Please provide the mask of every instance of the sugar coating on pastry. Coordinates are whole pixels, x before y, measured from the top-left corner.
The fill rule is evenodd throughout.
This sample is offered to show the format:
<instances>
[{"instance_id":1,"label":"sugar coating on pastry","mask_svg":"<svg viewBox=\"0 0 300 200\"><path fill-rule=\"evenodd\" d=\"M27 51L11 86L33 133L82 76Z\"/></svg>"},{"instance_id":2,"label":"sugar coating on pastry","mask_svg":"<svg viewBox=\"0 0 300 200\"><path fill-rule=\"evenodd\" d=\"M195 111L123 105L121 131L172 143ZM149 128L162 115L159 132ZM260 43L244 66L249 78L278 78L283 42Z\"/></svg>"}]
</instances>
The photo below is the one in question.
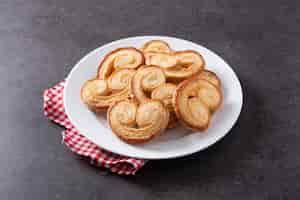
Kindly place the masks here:
<instances>
[{"instance_id":1,"label":"sugar coating on pastry","mask_svg":"<svg viewBox=\"0 0 300 200\"><path fill-rule=\"evenodd\" d=\"M176 66L177 65L177 61L176 56L175 56L172 54L165 53L147 52L148 53L144 53L145 57L145 63L148 65L155 65L164 68L171 68Z\"/></svg>"},{"instance_id":2,"label":"sugar coating on pastry","mask_svg":"<svg viewBox=\"0 0 300 200\"><path fill-rule=\"evenodd\" d=\"M221 82L217 75L213 72L208 70L204 70L202 71L197 75L199 78L204 79L210 82L219 88L221 87Z\"/></svg>"},{"instance_id":3,"label":"sugar coating on pastry","mask_svg":"<svg viewBox=\"0 0 300 200\"><path fill-rule=\"evenodd\" d=\"M134 74L135 74L136 70L130 69L120 69L122 70L117 70L110 75L107 82L108 84L108 88L113 91L118 91L123 89L129 85Z\"/></svg>"},{"instance_id":4,"label":"sugar coating on pastry","mask_svg":"<svg viewBox=\"0 0 300 200\"><path fill-rule=\"evenodd\" d=\"M195 77L184 81L181 83L179 85L176 89L173 100L173 104L177 117L188 127L193 129L204 130L208 128L212 112L216 110L221 104L222 100L222 94L219 88L214 85L208 81L197 77Z\"/></svg>"},{"instance_id":5,"label":"sugar coating on pastry","mask_svg":"<svg viewBox=\"0 0 300 200\"><path fill-rule=\"evenodd\" d=\"M142 48L141 48L144 53L149 52L166 53L170 53L172 51L168 43L164 41L160 40L153 40L146 42L143 46Z\"/></svg>"},{"instance_id":6,"label":"sugar coating on pastry","mask_svg":"<svg viewBox=\"0 0 300 200\"><path fill-rule=\"evenodd\" d=\"M203 58L198 52L191 50L186 50L184 51L178 51L173 53L176 58L177 62L177 63L176 67L165 69L164 70L165 73L168 79L177 79L182 80L190 77L197 74L198 73L204 69L205 63Z\"/></svg>"},{"instance_id":7,"label":"sugar coating on pastry","mask_svg":"<svg viewBox=\"0 0 300 200\"><path fill-rule=\"evenodd\" d=\"M117 92L113 93L111 93L106 80L92 79L94 80L89 80L85 82L81 89L81 98L84 103L92 110L97 111L97 110L107 108L112 104L117 101L118 101L129 98L130 96L130 88L129 84L123 89Z\"/></svg>"},{"instance_id":8,"label":"sugar coating on pastry","mask_svg":"<svg viewBox=\"0 0 300 200\"><path fill-rule=\"evenodd\" d=\"M161 85L166 82L166 78L162 69L156 66L146 66L139 68L133 77L131 83L131 90L138 102L143 102L149 100L150 98L151 97L147 96L146 92L150 92Z\"/></svg>"},{"instance_id":9,"label":"sugar coating on pastry","mask_svg":"<svg viewBox=\"0 0 300 200\"><path fill-rule=\"evenodd\" d=\"M139 50L133 47L128 47L126 48L120 48L113 51L107 54L99 65L97 74L99 79L107 79L115 69L135 69L144 64L145 61L143 53Z\"/></svg>"},{"instance_id":10,"label":"sugar coating on pastry","mask_svg":"<svg viewBox=\"0 0 300 200\"><path fill-rule=\"evenodd\" d=\"M110 126L113 132L120 138L125 141L129 143L142 143L148 141L157 135L161 132L167 127L169 119L169 113L167 109L163 105L160 101L150 100L144 103L138 104L133 101L125 100L123 101L117 102L110 107L107 113L107 118Z\"/></svg>"},{"instance_id":11,"label":"sugar coating on pastry","mask_svg":"<svg viewBox=\"0 0 300 200\"><path fill-rule=\"evenodd\" d=\"M205 69L205 62L201 54L193 50L187 50L173 51L167 42L160 40L152 40L145 43L140 50L134 47L119 48L112 51L105 55L98 67L96 78L88 80L82 85L81 92L81 98L88 108L96 113L100 112L106 112L109 125L112 130L119 138L128 143L142 143L150 140L166 129L173 128L181 121L187 128L203 131L208 128L212 117L215 111L221 106L223 99L221 88L221 82L218 76L213 72Z\"/></svg>"},{"instance_id":12,"label":"sugar coating on pastry","mask_svg":"<svg viewBox=\"0 0 300 200\"><path fill-rule=\"evenodd\" d=\"M152 91L151 95L151 99L158 100L164 103L165 106L171 110L173 110L172 99L176 89L176 85L171 83L164 83Z\"/></svg>"}]
</instances>

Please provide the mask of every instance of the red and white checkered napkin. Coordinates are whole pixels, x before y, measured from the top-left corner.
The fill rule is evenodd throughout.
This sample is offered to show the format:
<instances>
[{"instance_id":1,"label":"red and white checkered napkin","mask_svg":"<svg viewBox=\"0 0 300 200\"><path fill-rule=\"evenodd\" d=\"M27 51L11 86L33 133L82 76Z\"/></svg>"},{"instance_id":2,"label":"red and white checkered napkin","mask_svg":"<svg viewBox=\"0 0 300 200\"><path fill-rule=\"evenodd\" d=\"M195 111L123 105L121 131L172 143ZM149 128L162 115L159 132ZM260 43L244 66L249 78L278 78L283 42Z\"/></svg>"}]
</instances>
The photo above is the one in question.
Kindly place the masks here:
<instances>
[{"instance_id":1,"label":"red and white checkered napkin","mask_svg":"<svg viewBox=\"0 0 300 200\"><path fill-rule=\"evenodd\" d=\"M92 164L105 167L109 169L113 172L120 174L133 175L144 165L146 161L141 159L132 158L119 155L109 152L100 148L89 140L79 133L69 120L64 110L63 103L63 92L65 81L62 81L51 88L44 91L43 97L44 99L44 113L49 119L67 128L62 133L63 138L62 142L74 152L82 156L85 156L90 158Z\"/></svg>"}]
</instances>

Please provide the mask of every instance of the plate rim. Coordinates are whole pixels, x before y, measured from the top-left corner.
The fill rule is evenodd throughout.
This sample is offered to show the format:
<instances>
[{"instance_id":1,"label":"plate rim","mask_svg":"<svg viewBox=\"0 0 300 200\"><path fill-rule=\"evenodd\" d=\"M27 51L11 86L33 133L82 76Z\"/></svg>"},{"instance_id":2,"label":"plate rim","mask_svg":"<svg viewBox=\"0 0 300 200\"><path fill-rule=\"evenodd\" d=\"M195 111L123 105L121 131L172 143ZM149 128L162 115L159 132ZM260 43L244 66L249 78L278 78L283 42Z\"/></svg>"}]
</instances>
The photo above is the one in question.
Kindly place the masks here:
<instances>
[{"instance_id":1,"label":"plate rim","mask_svg":"<svg viewBox=\"0 0 300 200\"><path fill-rule=\"evenodd\" d=\"M241 95L241 104L237 116L234 120L230 128L222 134L218 134L215 139L208 143L202 148L192 150L181 153L172 154L168 156L159 156L161 157L149 156L130 155L121 152L117 150L114 150L104 147L93 141L93 139L88 136L84 134L83 135L90 140L99 147L107 151L128 157L132 157L140 159L154 160L167 159L172 159L187 156L204 150L215 144L225 137L236 124L240 116L243 106L244 97L241 82L239 78L235 72L229 64L220 56L215 52L209 49L204 46L192 41L172 36L156 35L141 35L139 36L135 36L125 37L120 39L107 42L100 46L92 50L85 54L82 58L77 61L68 74L66 80L65 78L65 83L63 93L63 103L65 110L65 112L73 126L80 131L77 127L73 122L72 118L67 109L66 102L66 94L65 90L68 86L73 72L78 68L80 63L87 59L88 56L101 49L105 49L107 46L112 45L115 43L123 42L121 41L131 39L154 38L164 40L164 38L172 40L173 39L180 40L185 42L189 42L200 47L205 49L213 53L219 58L227 65L229 69L234 75L237 81L239 90Z\"/></svg>"}]
</instances>

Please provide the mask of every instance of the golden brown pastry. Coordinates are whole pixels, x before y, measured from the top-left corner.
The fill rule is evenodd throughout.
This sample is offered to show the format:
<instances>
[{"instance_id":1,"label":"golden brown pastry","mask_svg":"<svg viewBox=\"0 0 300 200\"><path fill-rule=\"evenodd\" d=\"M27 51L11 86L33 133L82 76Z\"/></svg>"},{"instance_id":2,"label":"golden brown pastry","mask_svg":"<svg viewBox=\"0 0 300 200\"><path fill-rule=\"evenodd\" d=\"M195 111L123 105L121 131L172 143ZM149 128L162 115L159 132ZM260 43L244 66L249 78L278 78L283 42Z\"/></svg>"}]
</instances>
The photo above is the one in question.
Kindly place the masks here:
<instances>
[{"instance_id":1,"label":"golden brown pastry","mask_svg":"<svg viewBox=\"0 0 300 200\"><path fill-rule=\"evenodd\" d=\"M148 141L161 132L166 128L169 120L169 113L167 109L163 105L161 102L153 100L148 101L139 105L135 102L131 100L122 100L124 101L117 102L110 107L107 113L107 118L110 126L113 132L120 138L126 142L131 143L140 143Z\"/></svg>"},{"instance_id":2,"label":"golden brown pastry","mask_svg":"<svg viewBox=\"0 0 300 200\"><path fill-rule=\"evenodd\" d=\"M171 54L165 53L145 52L147 53L144 53L145 59L146 66L147 65L155 65L164 68L171 68L176 66L177 64L177 60L175 56Z\"/></svg>"},{"instance_id":3,"label":"golden brown pastry","mask_svg":"<svg viewBox=\"0 0 300 200\"><path fill-rule=\"evenodd\" d=\"M202 70L204 69L205 63L203 58L198 52L191 50L186 50L184 51L178 51L173 53L173 56L175 56L177 63L176 67L164 69L164 71L168 79L173 80L182 80L190 77L197 74L198 73Z\"/></svg>"},{"instance_id":4,"label":"golden brown pastry","mask_svg":"<svg viewBox=\"0 0 300 200\"><path fill-rule=\"evenodd\" d=\"M220 80L214 72L208 70L204 70L200 72L197 76L202 79L204 79L210 82L219 88L221 87L221 82Z\"/></svg>"},{"instance_id":5,"label":"golden brown pastry","mask_svg":"<svg viewBox=\"0 0 300 200\"><path fill-rule=\"evenodd\" d=\"M138 69L136 73L133 77L131 83L131 89L132 93L135 97L138 102L144 102L150 99L150 95L147 96L147 92L149 93L159 86L166 82L166 78L163 71L160 67L154 66L142 66L142 67Z\"/></svg>"},{"instance_id":6,"label":"golden brown pastry","mask_svg":"<svg viewBox=\"0 0 300 200\"><path fill-rule=\"evenodd\" d=\"M169 111L170 112L170 116L169 123L167 128L171 128L175 127L177 123L176 122L178 121L176 116L172 102L173 94L174 94L176 89L176 85L171 83L164 83L152 91L151 95L151 99L158 100L162 102Z\"/></svg>"},{"instance_id":7,"label":"golden brown pastry","mask_svg":"<svg viewBox=\"0 0 300 200\"><path fill-rule=\"evenodd\" d=\"M92 79L85 82L81 89L81 98L82 100L90 109L95 110L96 110L96 106L97 102L95 101L95 97L98 96L107 95L109 92L108 86L106 81L104 80L96 79Z\"/></svg>"},{"instance_id":8,"label":"golden brown pastry","mask_svg":"<svg viewBox=\"0 0 300 200\"><path fill-rule=\"evenodd\" d=\"M176 85L171 83L164 83L152 91L151 95L151 99L158 100L162 102L168 109L173 110L172 99L176 89Z\"/></svg>"},{"instance_id":9,"label":"golden brown pastry","mask_svg":"<svg viewBox=\"0 0 300 200\"><path fill-rule=\"evenodd\" d=\"M122 100L129 98L131 94L130 91L130 83L133 76L136 70L121 69L121 70L116 71L110 76L108 80L94 79L86 81L82 87L81 92L81 98L84 103L91 109L95 111L98 111L104 108L106 108L113 104L114 102Z\"/></svg>"},{"instance_id":10,"label":"golden brown pastry","mask_svg":"<svg viewBox=\"0 0 300 200\"><path fill-rule=\"evenodd\" d=\"M189 128L199 130L204 130L208 128L212 115L220 106L222 102L221 81L214 72L204 69L205 65L204 59L198 52L191 50L173 51L166 42L159 40L151 40L143 45L141 50L131 47L117 49L107 54L104 58L99 66L97 73L96 78L86 81L81 89L81 99L89 108L95 112L102 111L107 108L107 117L109 125L114 133L120 138L128 143L140 143L147 142L167 128L173 128L180 121Z\"/></svg>"},{"instance_id":11,"label":"golden brown pastry","mask_svg":"<svg viewBox=\"0 0 300 200\"><path fill-rule=\"evenodd\" d=\"M112 73L109 77L107 81L108 85L108 88L113 92L119 91L123 89L129 85L131 80L133 76L136 72L136 70L130 69L120 69L122 70L117 70Z\"/></svg>"},{"instance_id":12,"label":"golden brown pastry","mask_svg":"<svg viewBox=\"0 0 300 200\"><path fill-rule=\"evenodd\" d=\"M153 40L146 42L143 46L142 48L141 48L144 53L148 52L165 53L170 53L171 51L171 49L169 45L165 42L161 40Z\"/></svg>"},{"instance_id":13,"label":"golden brown pastry","mask_svg":"<svg viewBox=\"0 0 300 200\"><path fill-rule=\"evenodd\" d=\"M220 89L210 82L206 80L196 77L194 77L184 81L177 86L174 96L173 100L173 104L177 117L188 127L193 129L204 130L208 128L212 112L216 110L221 104L222 100L222 94Z\"/></svg>"},{"instance_id":14,"label":"golden brown pastry","mask_svg":"<svg viewBox=\"0 0 300 200\"><path fill-rule=\"evenodd\" d=\"M106 55L103 60L100 64L98 68L98 78L101 79L107 79L114 70L119 69L135 69L144 64L145 61L143 53L137 49L132 47L127 47L129 48L120 48L113 51Z\"/></svg>"}]
</instances>

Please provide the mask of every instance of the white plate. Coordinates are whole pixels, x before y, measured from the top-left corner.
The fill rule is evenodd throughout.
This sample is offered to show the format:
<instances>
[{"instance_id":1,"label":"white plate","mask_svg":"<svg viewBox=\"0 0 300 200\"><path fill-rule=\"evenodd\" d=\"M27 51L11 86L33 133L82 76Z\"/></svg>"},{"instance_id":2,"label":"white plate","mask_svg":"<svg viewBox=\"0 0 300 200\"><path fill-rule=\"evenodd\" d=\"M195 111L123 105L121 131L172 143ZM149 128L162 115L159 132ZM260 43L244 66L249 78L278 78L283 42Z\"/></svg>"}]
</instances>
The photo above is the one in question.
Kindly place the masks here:
<instances>
[{"instance_id":1,"label":"white plate","mask_svg":"<svg viewBox=\"0 0 300 200\"><path fill-rule=\"evenodd\" d=\"M132 37L115 41L102 46L89 53L76 64L68 76L65 86L64 93L64 104L66 112L70 120L79 131L83 135L102 148L118 154L134 157L150 159L164 159L185 156L204 149L215 143L227 134L238 118L242 107L242 91L240 83L236 75L229 65L221 58L211 51L204 47L189 41L171 37L159 36L142 36L140 37ZM192 132L180 126L176 128L169 130L148 143L136 145L131 145L124 142L119 139L114 135L106 122L106 114L98 117L92 112L81 102L80 95L80 89L85 81L95 76L99 63L105 54L117 48L130 46L141 47L143 43L153 39L158 39L163 40L169 43L172 49L177 50L194 49L202 54L206 62L207 66L206 68L215 72L221 80L223 93L224 97L222 106L213 116L212 122L209 128L204 132L196 132L192 134L186 134Z\"/></svg>"}]
</instances>

